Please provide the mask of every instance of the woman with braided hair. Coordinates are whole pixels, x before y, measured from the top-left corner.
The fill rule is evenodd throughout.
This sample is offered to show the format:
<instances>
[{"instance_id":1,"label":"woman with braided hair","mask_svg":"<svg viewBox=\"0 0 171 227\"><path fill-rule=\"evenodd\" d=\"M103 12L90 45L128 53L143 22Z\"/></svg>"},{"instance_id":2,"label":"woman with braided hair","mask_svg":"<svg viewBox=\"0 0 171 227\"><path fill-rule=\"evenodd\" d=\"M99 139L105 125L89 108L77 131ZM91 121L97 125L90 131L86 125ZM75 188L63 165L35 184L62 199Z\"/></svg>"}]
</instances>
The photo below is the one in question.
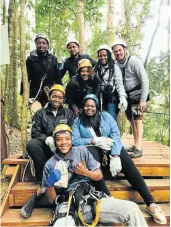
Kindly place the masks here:
<instances>
[{"instance_id":1,"label":"woman with braided hair","mask_svg":"<svg viewBox=\"0 0 171 227\"><path fill-rule=\"evenodd\" d=\"M98 48L97 52L98 62L95 67L95 71L100 79L101 83L101 91L103 107L102 108L107 111L112 115L115 120L117 120L117 117L119 110L124 111L127 109L127 102L126 98L127 96L124 89L122 75L121 71L112 58L112 54L109 46L105 44L103 44Z\"/></svg>"}]
</instances>

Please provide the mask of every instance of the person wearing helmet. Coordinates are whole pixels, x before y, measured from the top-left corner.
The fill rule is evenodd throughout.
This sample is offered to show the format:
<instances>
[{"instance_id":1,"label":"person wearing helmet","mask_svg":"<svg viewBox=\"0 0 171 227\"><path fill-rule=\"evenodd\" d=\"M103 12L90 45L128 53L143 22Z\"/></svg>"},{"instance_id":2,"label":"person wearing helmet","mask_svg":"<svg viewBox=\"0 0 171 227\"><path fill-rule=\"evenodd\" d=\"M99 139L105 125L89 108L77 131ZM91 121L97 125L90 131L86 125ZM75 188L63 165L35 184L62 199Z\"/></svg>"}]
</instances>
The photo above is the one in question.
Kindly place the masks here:
<instances>
[{"instance_id":1,"label":"person wearing helmet","mask_svg":"<svg viewBox=\"0 0 171 227\"><path fill-rule=\"evenodd\" d=\"M55 148L53 137L53 131L56 126L61 123L67 124L71 126L73 122L74 116L73 112L69 109L63 107L65 96L65 91L64 87L58 84L56 84L50 88L49 93L49 101L48 106L37 111L33 117L31 136L31 140L27 143L27 151L34 163L36 181L41 183L42 179L43 169L46 162L50 157L54 154ZM26 218L31 217L32 209L37 198L34 194L23 207L21 210L21 214ZM41 195L41 188L37 193L38 196Z\"/></svg>"},{"instance_id":2,"label":"person wearing helmet","mask_svg":"<svg viewBox=\"0 0 171 227\"><path fill-rule=\"evenodd\" d=\"M72 143L74 147L87 146L87 148L96 160L101 163L101 168L104 175L105 180L111 180L111 176L116 177L119 172L122 172L127 180L132 186L142 197L147 206L146 208L147 212L151 214L155 222L166 225L167 221L161 209L154 202L154 200L145 182L137 168L125 149L122 144L119 130L116 122L110 114L104 111L100 112L98 98L93 94L89 94L84 98L83 105L83 113L79 117L75 118L74 122L72 126L73 135L72 139Z\"/></svg>"},{"instance_id":3,"label":"person wearing helmet","mask_svg":"<svg viewBox=\"0 0 171 227\"><path fill-rule=\"evenodd\" d=\"M90 93L93 93L98 96L100 92L100 81L93 69L92 66L91 62L87 59L83 59L79 61L78 66L77 75L72 78L71 79L68 83L66 89L66 103L70 104L69 105L69 107L75 114L77 116L80 114L81 108L82 103L84 96Z\"/></svg>"},{"instance_id":4,"label":"person wearing helmet","mask_svg":"<svg viewBox=\"0 0 171 227\"><path fill-rule=\"evenodd\" d=\"M127 51L126 43L121 40L120 40L113 42L112 49L116 59L116 63L120 68L122 72L122 75L124 83L125 90L127 94L128 98L128 107L126 111L126 115L131 124L132 130L134 137L134 145L127 151L132 152L131 156L132 158L136 158L142 156L143 154L142 146L143 124L142 122L143 118L143 113L145 110L147 105L147 101L149 101L149 81L148 76L144 67L140 60L135 56L130 56L128 52Z\"/></svg>"},{"instance_id":5,"label":"person wearing helmet","mask_svg":"<svg viewBox=\"0 0 171 227\"><path fill-rule=\"evenodd\" d=\"M65 60L64 61L62 65L64 66L60 69L62 79L63 77L68 70L69 76L71 78L76 75L78 66L78 62L82 59L86 59L90 60L91 63L93 67L94 67L96 63L89 55L85 54L80 54L79 51L79 42L75 39L71 39L67 41L66 46L67 49L70 54L70 57Z\"/></svg>"},{"instance_id":6,"label":"person wearing helmet","mask_svg":"<svg viewBox=\"0 0 171 227\"><path fill-rule=\"evenodd\" d=\"M120 223L127 222L129 226L148 226L138 206L134 202L112 198L102 192L98 192L93 189L92 180L97 182L102 179L102 174L100 168L100 163L96 161L86 147L72 147L72 132L70 127L64 123L56 127L54 131L54 138L56 149L54 156L49 159L46 163L43 172L42 187L47 193L50 202L56 204L58 208L57 214L57 219L53 220L53 226L67 226L67 221L71 225L76 227L75 221L77 216L77 221L82 225L86 226L86 223L97 223L99 221L102 223L113 223L111 222ZM91 204L101 211L99 213L95 209L96 215L94 222ZM64 185L64 177L68 177L68 185ZM67 168L64 174L64 164ZM69 212L67 215L67 208ZM62 164L63 168L60 168Z\"/></svg>"},{"instance_id":7,"label":"person wearing helmet","mask_svg":"<svg viewBox=\"0 0 171 227\"><path fill-rule=\"evenodd\" d=\"M118 66L115 64L113 58L112 60L112 55L111 50L109 46L105 44L103 44L98 48L97 52L98 62L96 66L95 67L95 71L99 77L101 82L101 102L102 108L110 113L116 121L119 111L119 109L124 112L127 108L127 102L126 98L127 96L124 89L122 75L120 70Z\"/></svg>"},{"instance_id":8,"label":"person wearing helmet","mask_svg":"<svg viewBox=\"0 0 171 227\"><path fill-rule=\"evenodd\" d=\"M58 62L56 57L49 51L49 39L44 34L40 33L41 34L36 35L35 40L36 49L31 52L26 61L27 72L29 85L29 98L30 103L34 102L36 100L40 102L43 107L47 102L48 98L44 90L45 86L50 87L54 84L62 84L60 73L58 66ZM20 93L22 96L23 92L23 83L21 83L21 88Z\"/></svg>"}]
</instances>

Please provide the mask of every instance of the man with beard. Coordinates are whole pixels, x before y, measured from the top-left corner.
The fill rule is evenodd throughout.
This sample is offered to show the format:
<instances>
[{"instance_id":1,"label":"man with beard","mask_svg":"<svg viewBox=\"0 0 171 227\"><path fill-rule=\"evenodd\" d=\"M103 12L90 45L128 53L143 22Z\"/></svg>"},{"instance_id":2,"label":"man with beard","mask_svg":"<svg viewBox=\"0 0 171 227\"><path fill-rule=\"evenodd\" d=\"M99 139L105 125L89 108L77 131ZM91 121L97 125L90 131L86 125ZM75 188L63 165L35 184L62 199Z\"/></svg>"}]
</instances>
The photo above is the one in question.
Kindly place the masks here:
<instances>
[{"instance_id":1,"label":"man with beard","mask_svg":"<svg viewBox=\"0 0 171 227\"><path fill-rule=\"evenodd\" d=\"M47 103L48 99L44 89L46 86L49 87L53 86L55 83L58 84L62 84L62 82L60 76L60 71L59 71L57 58L53 55L52 55L48 49L49 47L49 41L48 37L41 33L37 35L36 34L35 41L36 49L31 52L26 61L27 72L28 76L29 85L29 89L30 95L29 93L30 100L29 98L30 103L32 103L36 100L40 102L43 107L46 103ZM23 83L21 83L21 91L20 93L22 96L23 92Z\"/></svg>"},{"instance_id":2,"label":"man with beard","mask_svg":"<svg viewBox=\"0 0 171 227\"><path fill-rule=\"evenodd\" d=\"M116 63L120 68L122 72L123 81L124 87L128 97L128 107L126 111L126 115L131 124L132 130L134 137L134 145L127 151L132 152L131 157L133 158L137 158L141 156L142 156L143 152L142 147L143 125L142 121L143 119L143 112L145 111L149 97L148 92L149 94L149 81L147 73L143 65L139 59L135 56L130 55L127 51L127 47L124 41L120 40L113 42L112 49L116 59Z\"/></svg>"},{"instance_id":3,"label":"man with beard","mask_svg":"<svg viewBox=\"0 0 171 227\"><path fill-rule=\"evenodd\" d=\"M91 63L93 67L94 67L96 63L89 55L85 54L80 54L79 51L79 44L77 40L73 39L67 41L66 47L70 54L70 57L65 60L63 66L60 71L61 72L61 76L63 79L63 77L68 70L69 76L71 78L76 75L78 66L78 62L82 59L86 59L90 60Z\"/></svg>"}]
</instances>

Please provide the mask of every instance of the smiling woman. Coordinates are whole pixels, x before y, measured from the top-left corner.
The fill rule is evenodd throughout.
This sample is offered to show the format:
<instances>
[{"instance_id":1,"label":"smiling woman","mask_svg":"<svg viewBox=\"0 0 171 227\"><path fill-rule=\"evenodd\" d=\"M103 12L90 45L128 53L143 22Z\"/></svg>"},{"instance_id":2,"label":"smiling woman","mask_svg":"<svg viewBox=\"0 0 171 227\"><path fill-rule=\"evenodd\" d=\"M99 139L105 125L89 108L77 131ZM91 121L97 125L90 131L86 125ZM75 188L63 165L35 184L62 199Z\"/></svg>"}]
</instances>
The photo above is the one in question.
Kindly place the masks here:
<instances>
[{"instance_id":1,"label":"smiling woman","mask_svg":"<svg viewBox=\"0 0 171 227\"><path fill-rule=\"evenodd\" d=\"M66 101L69 105L69 108L74 111L74 114L78 117L81 111L82 103L83 98L88 94L92 93L98 96L99 96L100 92L100 81L93 69L92 66L91 62L87 59L83 59L79 61L78 66L77 75L71 79L67 85L66 90Z\"/></svg>"}]
</instances>

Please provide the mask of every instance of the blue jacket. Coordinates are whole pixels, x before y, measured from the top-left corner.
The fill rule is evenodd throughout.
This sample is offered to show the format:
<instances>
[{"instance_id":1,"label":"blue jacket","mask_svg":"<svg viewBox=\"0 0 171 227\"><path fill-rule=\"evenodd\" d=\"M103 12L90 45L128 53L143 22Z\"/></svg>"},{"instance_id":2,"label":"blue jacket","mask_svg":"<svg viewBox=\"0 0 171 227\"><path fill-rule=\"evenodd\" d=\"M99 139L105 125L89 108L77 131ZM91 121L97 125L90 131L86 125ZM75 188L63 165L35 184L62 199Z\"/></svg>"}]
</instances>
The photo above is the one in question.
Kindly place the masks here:
<instances>
[{"instance_id":1,"label":"blue jacket","mask_svg":"<svg viewBox=\"0 0 171 227\"><path fill-rule=\"evenodd\" d=\"M103 137L108 137L113 139L113 143L111 151L111 155L118 154L116 155L120 155L120 152L123 146L123 145L120 138L120 133L116 122L110 114L106 112L100 112L100 130ZM89 128L83 125L82 121L81 119L77 117L74 121L72 128L73 132L72 139L73 146L81 146L90 145L90 142L93 137L90 132Z\"/></svg>"}]
</instances>

